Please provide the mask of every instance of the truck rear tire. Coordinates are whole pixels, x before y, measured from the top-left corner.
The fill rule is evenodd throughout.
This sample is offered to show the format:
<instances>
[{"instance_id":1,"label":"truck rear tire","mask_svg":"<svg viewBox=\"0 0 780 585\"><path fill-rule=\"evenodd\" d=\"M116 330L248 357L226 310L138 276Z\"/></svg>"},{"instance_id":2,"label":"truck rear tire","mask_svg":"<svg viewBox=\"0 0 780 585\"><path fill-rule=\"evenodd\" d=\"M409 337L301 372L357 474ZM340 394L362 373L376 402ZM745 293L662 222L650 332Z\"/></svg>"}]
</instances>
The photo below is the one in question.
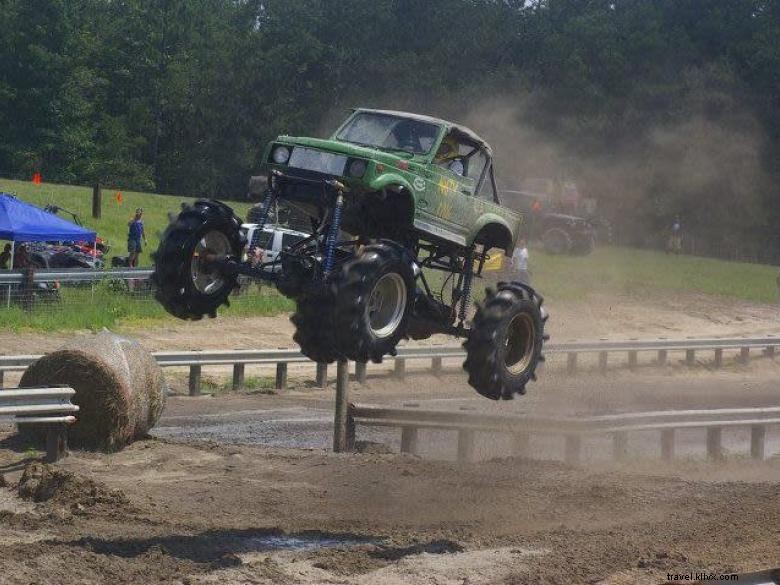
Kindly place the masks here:
<instances>
[{"instance_id":1,"label":"truck rear tire","mask_svg":"<svg viewBox=\"0 0 780 585\"><path fill-rule=\"evenodd\" d=\"M164 233L157 251L153 254L155 265L152 281L156 287L156 298L170 314L182 319L199 320L206 314L214 318L218 307L228 303L228 297L237 284L237 275L226 272L217 262L231 258L238 259L242 248L241 221L228 206L214 200L201 200L183 210L175 221L170 224Z\"/></svg>"},{"instance_id":2,"label":"truck rear tire","mask_svg":"<svg viewBox=\"0 0 780 585\"><path fill-rule=\"evenodd\" d=\"M296 327L295 340L300 346L303 354L317 362L326 363L339 359L380 362L385 355L394 355L396 345L405 336L407 320L411 313L414 294L414 276L411 265L400 246L389 243L377 243L365 247L353 258L345 262L330 276L323 295L308 295L298 300L296 313L290 318Z\"/></svg>"},{"instance_id":3,"label":"truck rear tire","mask_svg":"<svg viewBox=\"0 0 780 585\"><path fill-rule=\"evenodd\" d=\"M545 339L544 328L547 317L542 308L542 300L531 287L517 282L499 282L497 291L488 288L484 303L477 309L468 338L464 344L467 356L463 366L469 376L469 383L480 394L493 400L510 400L517 394L524 394L527 382L536 379L535 372L538 365L543 359L542 350Z\"/></svg>"}]
</instances>

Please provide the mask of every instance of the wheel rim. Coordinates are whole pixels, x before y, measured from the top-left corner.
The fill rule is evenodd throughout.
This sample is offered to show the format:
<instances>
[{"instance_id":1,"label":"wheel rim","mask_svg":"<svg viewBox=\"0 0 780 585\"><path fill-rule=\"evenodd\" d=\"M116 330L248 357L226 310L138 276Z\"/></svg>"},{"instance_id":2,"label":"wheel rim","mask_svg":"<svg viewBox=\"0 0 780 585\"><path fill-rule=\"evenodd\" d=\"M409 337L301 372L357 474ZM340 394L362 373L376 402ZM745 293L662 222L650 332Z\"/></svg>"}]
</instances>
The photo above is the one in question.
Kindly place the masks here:
<instances>
[{"instance_id":1,"label":"wheel rim","mask_svg":"<svg viewBox=\"0 0 780 585\"><path fill-rule=\"evenodd\" d=\"M396 331L402 321L406 306L407 290L403 278L398 273L388 273L379 278L375 284L369 296L366 313L370 329L374 336L378 338L388 337Z\"/></svg>"},{"instance_id":2,"label":"wheel rim","mask_svg":"<svg viewBox=\"0 0 780 585\"><path fill-rule=\"evenodd\" d=\"M514 316L507 326L506 339L506 343L504 355L504 365L508 372L513 375L518 375L525 371L530 365L533 355L535 341L534 338L534 322L530 315L526 313L521 313Z\"/></svg>"},{"instance_id":3,"label":"wheel rim","mask_svg":"<svg viewBox=\"0 0 780 585\"><path fill-rule=\"evenodd\" d=\"M193 251L191 261L191 277L193 285L198 292L209 295L219 292L226 283L217 263L229 256L232 252L230 242L224 233L217 231L209 231L200 238Z\"/></svg>"}]
</instances>

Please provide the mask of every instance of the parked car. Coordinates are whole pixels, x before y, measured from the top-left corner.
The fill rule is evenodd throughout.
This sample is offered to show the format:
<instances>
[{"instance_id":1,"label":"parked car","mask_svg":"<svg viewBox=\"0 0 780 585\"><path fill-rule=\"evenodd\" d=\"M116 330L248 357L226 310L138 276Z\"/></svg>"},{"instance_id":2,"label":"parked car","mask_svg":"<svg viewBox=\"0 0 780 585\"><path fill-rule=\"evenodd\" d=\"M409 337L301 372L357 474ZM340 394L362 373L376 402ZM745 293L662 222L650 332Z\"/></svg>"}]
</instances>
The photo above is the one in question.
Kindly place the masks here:
<instances>
[{"instance_id":1,"label":"parked car","mask_svg":"<svg viewBox=\"0 0 780 585\"><path fill-rule=\"evenodd\" d=\"M308 237L308 233L266 224L261 231L259 224L242 224L242 229L245 233L246 244L243 253L242 262L251 259L260 263L272 263L277 261L281 252ZM276 272L281 271L281 262L265 267L265 270ZM254 250L262 250L262 256L253 258Z\"/></svg>"}]
</instances>

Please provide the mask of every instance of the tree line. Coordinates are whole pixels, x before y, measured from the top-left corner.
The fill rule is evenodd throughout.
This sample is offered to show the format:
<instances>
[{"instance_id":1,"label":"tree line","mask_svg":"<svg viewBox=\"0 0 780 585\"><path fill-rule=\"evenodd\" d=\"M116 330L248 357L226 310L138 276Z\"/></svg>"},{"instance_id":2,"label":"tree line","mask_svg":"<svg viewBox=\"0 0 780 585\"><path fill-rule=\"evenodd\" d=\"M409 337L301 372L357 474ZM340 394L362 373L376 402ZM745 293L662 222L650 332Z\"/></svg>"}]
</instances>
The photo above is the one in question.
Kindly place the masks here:
<instances>
[{"instance_id":1,"label":"tree line","mask_svg":"<svg viewBox=\"0 0 780 585\"><path fill-rule=\"evenodd\" d=\"M278 134L329 134L349 107L361 105L412 110L465 122L495 145L497 172L507 187L527 177L559 176L574 179L587 195L595 197L620 241L639 245L656 243L674 216L712 252L740 246L760 258L778 259L780 207L780 0L240 0L0 0L0 175L25 177L41 171L45 180L72 183L101 182L123 188L231 198L244 196L248 177L256 172L264 143Z\"/></svg>"}]
</instances>

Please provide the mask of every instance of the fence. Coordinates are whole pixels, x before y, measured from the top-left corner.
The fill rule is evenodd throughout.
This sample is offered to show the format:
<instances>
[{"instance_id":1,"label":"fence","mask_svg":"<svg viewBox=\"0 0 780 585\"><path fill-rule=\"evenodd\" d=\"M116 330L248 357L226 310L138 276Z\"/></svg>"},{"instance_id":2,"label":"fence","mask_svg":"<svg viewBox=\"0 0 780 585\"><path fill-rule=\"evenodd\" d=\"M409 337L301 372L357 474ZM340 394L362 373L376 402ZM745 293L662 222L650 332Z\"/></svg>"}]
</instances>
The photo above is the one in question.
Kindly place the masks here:
<instances>
[{"instance_id":1,"label":"fence","mask_svg":"<svg viewBox=\"0 0 780 585\"><path fill-rule=\"evenodd\" d=\"M419 429L432 429L457 432L457 458L460 463L474 460L474 441L476 432L507 433L514 437L516 456L529 456L529 440L531 435L561 436L565 438L564 460L573 466L580 463L583 438L589 435L608 434L612 436L614 460L625 461L628 457L628 433L643 431L659 431L661 457L666 461L672 460L675 452L675 431L681 429L706 429L706 453L711 460L723 459L722 432L724 428L745 427L750 429L750 455L755 459L764 460L767 427L780 424L780 407L732 409L641 412L581 418L490 415L448 411L437 411L350 404L346 416L345 450L353 450L357 425L401 428L401 452L417 454Z\"/></svg>"},{"instance_id":2,"label":"fence","mask_svg":"<svg viewBox=\"0 0 780 585\"><path fill-rule=\"evenodd\" d=\"M0 421L21 424L32 424L41 425L46 428L46 461L55 462L67 452L67 426L75 422L74 413L78 412L79 407L71 403L71 398L76 393L73 389L64 387L49 388L0 389Z\"/></svg>"},{"instance_id":3,"label":"fence","mask_svg":"<svg viewBox=\"0 0 780 585\"><path fill-rule=\"evenodd\" d=\"M573 375L577 371L579 354L598 354L599 370L606 374L610 354L621 354L627 356L627 365L631 370L639 367L639 353L654 353L657 357L653 364L664 365L669 361L669 352L677 352L685 355L684 363L691 366L695 363L697 354L713 352L713 366L723 367L725 351L736 352L736 361L744 365L749 363L752 350L762 350L769 357L774 356L780 343L780 337L770 336L748 338L714 338L603 340L570 342L555 344L548 343L545 347L546 354L567 356L567 372ZM275 366L275 389L286 389L289 364L311 364L316 368L315 383L324 388L328 380L328 365L313 363L296 349L278 349L274 350L221 350L158 352L152 354L162 367L189 367L189 393L194 396L200 394L202 369L208 366L233 366L233 390L243 387L246 365ZM407 373L407 361L430 361L430 371L435 374L443 370L445 359L462 359L466 356L461 346L409 346L399 346L397 355L385 357L394 363L393 374L402 379ZM0 384L5 371L22 371L41 355L37 355L0 356ZM363 384L367 378L368 363L355 363L355 379Z\"/></svg>"},{"instance_id":4,"label":"fence","mask_svg":"<svg viewBox=\"0 0 780 585\"><path fill-rule=\"evenodd\" d=\"M39 269L26 276L23 272L0 272L0 326L31 326L46 329L69 327L74 329L112 327L120 320L158 318L165 316L164 308L154 299L155 290L151 278L152 268L95 270L79 268L75 269ZM232 314L260 314L289 309L293 306L272 287L244 282L233 292L230 310Z\"/></svg>"}]
</instances>

